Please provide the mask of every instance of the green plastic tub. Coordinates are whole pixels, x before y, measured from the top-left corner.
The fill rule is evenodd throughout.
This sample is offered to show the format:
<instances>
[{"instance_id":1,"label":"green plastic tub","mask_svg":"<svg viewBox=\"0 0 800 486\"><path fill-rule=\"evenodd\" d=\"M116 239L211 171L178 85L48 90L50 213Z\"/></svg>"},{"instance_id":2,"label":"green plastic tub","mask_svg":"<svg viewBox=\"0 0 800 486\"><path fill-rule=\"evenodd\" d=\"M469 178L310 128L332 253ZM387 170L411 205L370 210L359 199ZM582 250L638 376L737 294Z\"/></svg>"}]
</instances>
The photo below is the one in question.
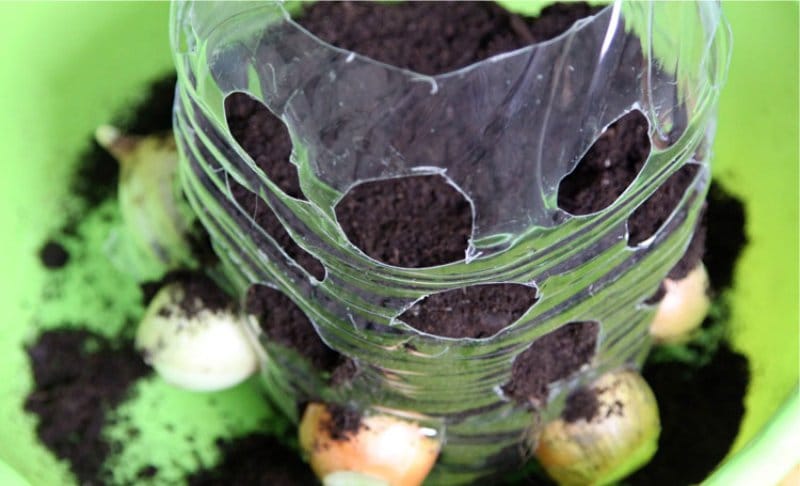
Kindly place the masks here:
<instances>
[{"instance_id":1,"label":"green plastic tub","mask_svg":"<svg viewBox=\"0 0 800 486\"><path fill-rule=\"evenodd\" d=\"M105 333L103 307L91 304L91 293L44 309L39 306L46 276L37 259L37 248L62 220L61 204L70 171L93 130L136 99L148 82L172 69L167 32L169 5L165 3L0 3L0 159L5 171L0 183L4 200L0 207L0 255L2 318L0 339L0 485L57 485L74 483L67 468L38 443L34 433L35 419L21 409L32 380L23 347L35 334L34 321L46 327L62 319L93 323ZM734 48L728 83L721 98L714 162L714 177L746 202L748 244L738 264L732 302L733 347L749 356L752 374L741 431L728 458L707 481L707 485L775 485L800 459L800 403L798 383L798 3L732 2L722 4L734 31ZM162 477L178 479L186 471L215 460L214 439L220 435L242 435L266 423L284 427L262 400L255 381L221 393L205 395L172 389L153 377L138 384L136 398L122 407L142 432L127 443L117 467L122 477L131 477L142 463L160 466ZM136 299L136 290L109 266L107 274L96 285L119 287L120 299Z\"/></svg>"}]
</instances>

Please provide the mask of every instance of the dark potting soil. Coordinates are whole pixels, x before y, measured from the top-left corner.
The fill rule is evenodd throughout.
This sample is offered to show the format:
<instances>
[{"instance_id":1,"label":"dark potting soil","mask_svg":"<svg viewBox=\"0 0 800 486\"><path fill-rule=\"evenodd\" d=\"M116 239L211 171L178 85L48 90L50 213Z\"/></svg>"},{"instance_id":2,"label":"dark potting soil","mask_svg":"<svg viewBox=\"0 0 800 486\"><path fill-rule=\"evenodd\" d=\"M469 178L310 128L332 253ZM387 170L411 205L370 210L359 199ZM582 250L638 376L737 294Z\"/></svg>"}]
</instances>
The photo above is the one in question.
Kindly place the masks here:
<instances>
[{"instance_id":1,"label":"dark potting soil","mask_svg":"<svg viewBox=\"0 0 800 486\"><path fill-rule=\"evenodd\" d=\"M709 237L705 243L705 253L703 258L709 277L711 289L717 294L730 287L732 283L736 263L742 250L747 243L745 228L746 213L744 203L726 191L724 187L712 180L707 199L707 206L704 217Z\"/></svg>"},{"instance_id":2,"label":"dark potting soil","mask_svg":"<svg viewBox=\"0 0 800 486\"><path fill-rule=\"evenodd\" d=\"M647 362L643 370L643 376L654 391L659 408L662 426L657 453L649 464L628 478L623 484L631 485L666 486L696 484L702 482L708 475L725 457L737 435L744 412L744 400L749 380L749 372L747 358L731 349L723 342L708 364L700 366L674 361L668 362Z\"/></svg>"},{"instance_id":3,"label":"dark potting soil","mask_svg":"<svg viewBox=\"0 0 800 486\"><path fill-rule=\"evenodd\" d=\"M531 399L541 403L546 402L548 385L556 380L562 379L579 370L581 366L589 362L594 355L599 325L594 322L573 322L559 328L543 336L535 341L515 359L512 368L512 379L502 388L505 394L520 403L526 403Z\"/></svg>"},{"instance_id":4,"label":"dark potting soil","mask_svg":"<svg viewBox=\"0 0 800 486\"><path fill-rule=\"evenodd\" d=\"M25 409L35 414L38 420L36 429L39 439L60 459L65 460L82 485L106 484L106 479L103 464L113 449L113 445L103 434L103 427L107 424L108 412L127 398L130 385L150 372L130 342L113 342L89 331L64 329L44 332L27 350L33 372L34 388L26 398Z\"/></svg>"},{"instance_id":5,"label":"dark potting soil","mask_svg":"<svg viewBox=\"0 0 800 486\"><path fill-rule=\"evenodd\" d=\"M341 361L340 355L325 344L318 335L312 324L300 308L288 297L282 292L263 285L254 285L248 290L245 303L245 310L250 314L256 316L262 329L269 339L291 349L303 356L318 370L333 370Z\"/></svg>"},{"instance_id":6,"label":"dark potting soil","mask_svg":"<svg viewBox=\"0 0 800 486\"><path fill-rule=\"evenodd\" d=\"M564 409L561 416L567 423L573 423L579 420L590 421L595 417L599 409L599 403L596 391L589 387L581 387L569 395L566 401Z\"/></svg>"},{"instance_id":7,"label":"dark potting soil","mask_svg":"<svg viewBox=\"0 0 800 486\"><path fill-rule=\"evenodd\" d=\"M401 314L399 318L417 330L437 335L456 338L470 338L477 339L490 337L521 317L537 301L537 292L535 288L517 284L487 284L467 287L430 295Z\"/></svg>"},{"instance_id":8,"label":"dark potting soil","mask_svg":"<svg viewBox=\"0 0 800 486\"><path fill-rule=\"evenodd\" d=\"M317 485L319 482L307 464L303 462L299 453L286 447L271 436L263 434L253 434L248 436L226 441L220 441L218 445L222 456L221 461L214 467L196 472L187 478L187 484L191 486L213 486L242 485L265 486L284 486Z\"/></svg>"},{"instance_id":9,"label":"dark potting soil","mask_svg":"<svg viewBox=\"0 0 800 486\"><path fill-rule=\"evenodd\" d=\"M78 200L82 201L86 208L82 208L68 220L63 231L70 232L81 217L81 209L86 210L115 195L119 169L118 164L110 154L92 139L87 149L79 157L80 162L70 182L70 193ZM172 107L177 76L173 73L154 81L140 99L132 105L131 110L113 120L113 124L121 129L123 133L135 135L145 135L170 130L172 126Z\"/></svg>"},{"instance_id":10,"label":"dark potting soil","mask_svg":"<svg viewBox=\"0 0 800 486\"><path fill-rule=\"evenodd\" d=\"M234 93L225 100L226 117L231 133L234 138L276 185L287 194L296 198L305 199L301 191L295 166L289 160L292 146L286 126L262 105L243 93ZM295 243L270 207L256 195L235 181L231 180L231 189L233 197L247 212L257 225L273 237L290 258L318 280L324 280L325 270L318 260Z\"/></svg>"},{"instance_id":11,"label":"dark potting soil","mask_svg":"<svg viewBox=\"0 0 800 486\"><path fill-rule=\"evenodd\" d=\"M464 260L472 227L472 211L468 200L442 176L416 176L397 179L365 182L353 187L335 207L336 216L349 240L367 255L374 259L390 265L411 268L429 267ZM432 225L424 229L420 224ZM483 286L480 290L491 291Z\"/></svg>"},{"instance_id":12,"label":"dark potting soil","mask_svg":"<svg viewBox=\"0 0 800 486\"><path fill-rule=\"evenodd\" d=\"M636 110L625 115L608 127L594 143L580 161L574 170L560 182L558 194L558 206L571 214L584 215L593 213L608 207L624 192L638 174L650 152L651 145L648 133L648 121L640 111Z\"/></svg>"},{"instance_id":13,"label":"dark potting soil","mask_svg":"<svg viewBox=\"0 0 800 486\"><path fill-rule=\"evenodd\" d=\"M402 2L391 6L375 2L318 2L304 10L297 22L323 40L338 47L356 52L382 62L428 75L436 75L457 69L502 53L554 38L567 30L578 20L598 12L601 7L593 7L581 2L556 4L546 8L535 18L512 14L493 2Z\"/></svg>"},{"instance_id":14,"label":"dark potting soil","mask_svg":"<svg viewBox=\"0 0 800 486\"><path fill-rule=\"evenodd\" d=\"M62 244L52 240L47 240L39 251L39 257L42 264L45 268L53 270L64 267L69 262L69 254Z\"/></svg>"},{"instance_id":15,"label":"dark potting soil","mask_svg":"<svg viewBox=\"0 0 800 486\"><path fill-rule=\"evenodd\" d=\"M330 435L333 440L344 440L359 431L362 426L362 415L358 409L351 407L334 404L328 404L327 407L331 418L321 425Z\"/></svg>"},{"instance_id":16,"label":"dark potting soil","mask_svg":"<svg viewBox=\"0 0 800 486\"><path fill-rule=\"evenodd\" d=\"M180 284L183 291L180 299L176 302L179 309L183 312L185 316L191 317L204 310L217 311L229 309L235 305L232 298L221 289L211 279L204 275L199 273L182 273L180 276L171 281ZM170 312L170 309L163 309L162 312Z\"/></svg>"}]
</instances>

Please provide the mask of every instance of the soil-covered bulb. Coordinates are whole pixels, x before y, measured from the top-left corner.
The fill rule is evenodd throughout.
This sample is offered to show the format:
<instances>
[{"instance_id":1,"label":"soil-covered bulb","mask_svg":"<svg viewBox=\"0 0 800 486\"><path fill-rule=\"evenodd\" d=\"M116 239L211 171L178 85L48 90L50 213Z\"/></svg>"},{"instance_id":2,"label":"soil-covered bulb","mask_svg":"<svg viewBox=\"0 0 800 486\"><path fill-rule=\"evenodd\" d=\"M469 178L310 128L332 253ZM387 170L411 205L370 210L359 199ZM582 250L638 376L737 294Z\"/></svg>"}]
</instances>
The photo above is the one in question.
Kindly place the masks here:
<instances>
[{"instance_id":1,"label":"soil-covered bulb","mask_svg":"<svg viewBox=\"0 0 800 486\"><path fill-rule=\"evenodd\" d=\"M415 423L384 414L378 414L359 417L355 420L345 420L334 415L342 411L319 403L312 403L307 406L299 428L299 442L314 471L326 486L351 485L376 486L418 486L422 484L436 462L441 445L435 433ZM337 422L349 422L343 427Z\"/></svg>"},{"instance_id":2,"label":"soil-covered bulb","mask_svg":"<svg viewBox=\"0 0 800 486\"><path fill-rule=\"evenodd\" d=\"M196 308L186 308L184 290L180 283L173 283L161 289L151 303L137 330L136 346L142 353L146 362L151 365L165 381L182 388L199 391L214 391L234 386L247 378L256 370L258 363L257 355L246 333L247 317L231 308L213 309L204 308L199 300Z\"/></svg>"},{"instance_id":3,"label":"soil-covered bulb","mask_svg":"<svg viewBox=\"0 0 800 486\"><path fill-rule=\"evenodd\" d=\"M534 438L536 444L535 455L548 474L562 486L607 485L622 479L648 462L657 450L660 431L660 419L654 394L643 378L636 371L620 370L604 374L587 389L574 393L568 400L562 417L547 424L538 437ZM576 406L571 401L581 402Z\"/></svg>"}]
</instances>

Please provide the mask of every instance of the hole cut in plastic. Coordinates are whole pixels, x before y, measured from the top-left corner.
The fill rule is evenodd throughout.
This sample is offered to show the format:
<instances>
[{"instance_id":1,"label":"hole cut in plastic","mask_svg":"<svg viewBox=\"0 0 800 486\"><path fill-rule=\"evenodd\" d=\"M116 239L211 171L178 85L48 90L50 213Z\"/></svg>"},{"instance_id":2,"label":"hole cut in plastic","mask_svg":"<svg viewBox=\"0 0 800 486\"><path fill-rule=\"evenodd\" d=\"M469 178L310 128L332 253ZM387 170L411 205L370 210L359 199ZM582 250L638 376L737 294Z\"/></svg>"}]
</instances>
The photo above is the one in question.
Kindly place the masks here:
<instances>
[{"instance_id":1,"label":"hole cut in plastic","mask_svg":"<svg viewBox=\"0 0 800 486\"><path fill-rule=\"evenodd\" d=\"M518 284L481 284L433 294L420 301L400 315L399 319L421 332L452 338L467 338L478 339L491 337L517 320L538 300L538 292L534 287Z\"/></svg>"},{"instance_id":2,"label":"hole cut in plastic","mask_svg":"<svg viewBox=\"0 0 800 486\"><path fill-rule=\"evenodd\" d=\"M538 405L544 405L548 395L548 386L553 382L564 379L576 372L584 365L590 363L596 351L597 338L600 325L594 321L582 321L569 323L541 337L532 343L530 347L517 356L513 363L511 380L502 389L507 396L520 403L533 402Z\"/></svg>"},{"instance_id":3,"label":"hole cut in plastic","mask_svg":"<svg viewBox=\"0 0 800 486\"><path fill-rule=\"evenodd\" d=\"M301 190L296 166L290 161L293 145L286 125L261 102L242 92L234 92L225 98L225 114L228 127L234 139L266 175L274 183L286 194L297 199L306 199Z\"/></svg>"},{"instance_id":4,"label":"hole cut in plastic","mask_svg":"<svg viewBox=\"0 0 800 486\"><path fill-rule=\"evenodd\" d=\"M633 247L652 237L676 209L687 189L697 174L699 168L697 164L688 163L684 165L670 177L642 204L636 208L627 221L628 233L628 245Z\"/></svg>"},{"instance_id":5,"label":"hole cut in plastic","mask_svg":"<svg viewBox=\"0 0 800 486\"><path fill-rule=\"evenodd\" d=\"M408 268L430 267L465 260L472 228L472 210L469 202L462 193L438 175L408 177L366 182L353 187L336 206L335 211L338 222L351 243L373 259L389 265Z\"/></svg>"},{"instance_id":6,"label":"hole cut in plastic","mask_svg":"<svg viewBox=\"0 0 800 486\"><path fill-rule=\"evenodd\" d=\"M649 155L651 146L648 130L648 121L640 111L634 110L621 117L607 128L592 145L572 172L562 179L558 192L558 207L574 215L585 215L597 212L610 206L629 186L640 172Z\"/></svg>"},{"instance_id":7,"label":"hole cut in plastic","mask_svg":"<svg viewBox=\"0 0 800 486\"><path fill-rule=\"evenodd\" d=\"M289 196L304 200L306 199L301 190L296 166L291 163L292 142L287 129L283 122L269 111L261 102L244 93L234 92L225 99L226 121L232 136L270 180ZM232 179L228 179L234 199L257 224L272 237L288 256L320 282L325 278L325 269L320 261L300 247L291 237L268 204L257 195Z\"/></svg>"},{"instance_id":8,"label":"hole cut in plastic","mask_svg":"<svg viewBox=\"0 0 800 486\"><path fill-rule=\"evenodd\" d=\"M238 204L242 207L258 226L268 233L285 252L287 256L319 281L324 280L326 274L324 266L319 260L299 246L292 238L270 207L257 195L233 180L229 179L232 195Z\"/></svg>"},{"instance_id":9,"label":"hole cut in plastic","mask_svg":"<svg viewBox=\"0 0 800 486\"><path fill-rule=\"evenodd\" d=\"M287 296L282 292L263 285L252 285L247 292L245 302L245 311L256 317L260 328L266 335L269 340L293 350L308 360L315 369L321 371L333 371L341 360L341 355L329 347L324 343L303 311Z\"/></svg>"}]
</instances>

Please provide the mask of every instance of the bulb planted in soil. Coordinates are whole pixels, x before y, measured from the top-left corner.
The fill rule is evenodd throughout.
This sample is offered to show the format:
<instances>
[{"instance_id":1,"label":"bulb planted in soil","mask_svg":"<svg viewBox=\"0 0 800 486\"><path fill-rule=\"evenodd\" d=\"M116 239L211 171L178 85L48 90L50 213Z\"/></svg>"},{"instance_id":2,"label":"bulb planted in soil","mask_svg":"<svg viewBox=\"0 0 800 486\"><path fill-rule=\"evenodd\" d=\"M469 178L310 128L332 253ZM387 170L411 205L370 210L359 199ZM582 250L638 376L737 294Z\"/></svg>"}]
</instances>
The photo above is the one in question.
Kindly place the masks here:
<instances>
[{"instance_id":1,"label":"bulb planted in soil","mask_svg":"<svg viewBox=\"0 0 800 486\"><path fill-rule=\"evenodd\" d=\"M575 392L569 397L562 417L547 424L536 439L535 455L548 474L562 486L575 485L600 485L609 484L623 478L647 463L657 451L660 429L659 413L654 395L649 386L638 373L627 369L604 374L588 388Z\"/></svg>"},{"instance_id":2,"label":"bulb planted in soil","mask_svg":"<svg viewBox=\"0 0 800 486\"><path fill-rule=\"evenodd\" d=\"M342 479L358 477L359 482L366 484L384 484L394 486L414 486L422 484L436 461L441 445L435 433L415 423L384 414L365 416L353 416L347 410L318 403L312 403L307 406L299 428L300 446L308 458L314 472L327 484L341 484Z\"/></svg>"},{"instance_id":3,"label":"bulb planted in soil","mask_svg":"<svg viewBox=\"0 0 800 486\"><path fill-rule=\"evenodd\" d=\"M116 127L105 125L96 129L95 138L118 161L120 169L118 197L124 227L109 242L112 259L119 268L140 281L157 280L170 270L195 267L197 263L192 253L192 233L195 217L189 205L182 195L177 174L179 159L175 141L171 132L143 137L122 134Z\"/></svg>"},{"instance_id":4,"label":"bulb planted in soil","mask_svg":"<svg viewBox=\"0 0 800 486\"><path fill-rule=\"evenodd\" d=\"M187 288L179 283L173 283L161 289L151 303L137 331L136 348L142 352L146 362L151 365L165 381L182 388L198 391L214 391L234 386L247 378L256 370L258 363L257 354L251 345L244 329L247 324L246 317L229 306L220 308L205 307L201 299L187 295Z\"/></svg>"},{"instance_id":5,"label":"bulb planted in soil","mask_svg":"<svg viewBox=\"0 0 800 486\"><path fill-rule=\"evenodd\" d=\"M650 326L650 333L656 342L663 343L679 343L687 340L693 330L697 329L702 323L710 308L711 302L707 294L709 285L709 278L704 266L701 262L683 278L679 280L665 279L663 284L666 292L658 305L656 315Z\"/></svg>"}]
</instances>

